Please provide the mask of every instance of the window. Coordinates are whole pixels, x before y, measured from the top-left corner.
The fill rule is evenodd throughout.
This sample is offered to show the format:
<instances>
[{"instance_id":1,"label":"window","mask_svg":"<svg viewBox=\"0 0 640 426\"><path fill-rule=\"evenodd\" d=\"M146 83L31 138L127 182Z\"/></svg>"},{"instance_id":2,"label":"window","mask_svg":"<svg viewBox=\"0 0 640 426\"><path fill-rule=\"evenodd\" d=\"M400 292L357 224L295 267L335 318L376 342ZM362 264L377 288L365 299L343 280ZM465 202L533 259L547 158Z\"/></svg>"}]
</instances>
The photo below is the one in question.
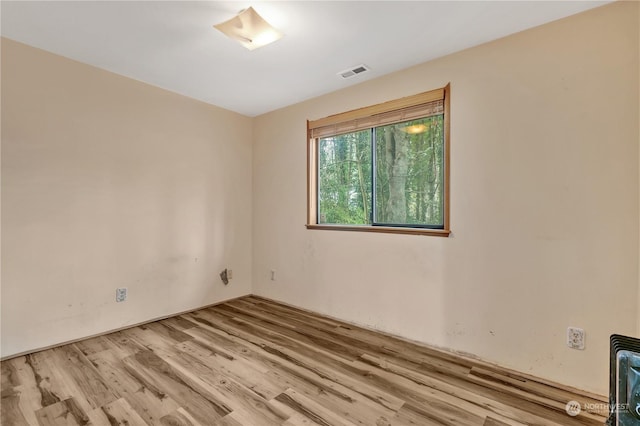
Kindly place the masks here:
<instances>
[{"instance_id":1,"label":"window","mask_svg":"<svg viewBox=\"0 0 640 426\"><path fill-rule=\"evenodd\" d=\"M444 88L308 122L308 228L422 234L448 236L449 231L449 86Z\"/></svg>"}]
</instances>

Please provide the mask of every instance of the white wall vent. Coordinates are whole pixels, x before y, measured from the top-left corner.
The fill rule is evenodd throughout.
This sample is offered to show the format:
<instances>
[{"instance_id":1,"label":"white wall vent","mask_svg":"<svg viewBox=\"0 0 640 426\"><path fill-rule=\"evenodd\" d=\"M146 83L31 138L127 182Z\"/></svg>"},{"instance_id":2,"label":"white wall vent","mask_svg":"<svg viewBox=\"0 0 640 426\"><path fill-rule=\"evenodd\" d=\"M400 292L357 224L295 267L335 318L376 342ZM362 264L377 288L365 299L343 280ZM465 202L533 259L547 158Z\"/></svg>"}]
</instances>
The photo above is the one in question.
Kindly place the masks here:
<instances>
[{"instance_id":1,"label":"white wall vent","mask_svg":"<svg viewBox=\"0 0 640 426\"><path fill-rule=\"evenodd\" d=\"M369 71L370 69L369 67L363 64L360 64L340 72L337 75L344 79L346 79L351 78L355 76Z\"/></svg>"}]
</instances>

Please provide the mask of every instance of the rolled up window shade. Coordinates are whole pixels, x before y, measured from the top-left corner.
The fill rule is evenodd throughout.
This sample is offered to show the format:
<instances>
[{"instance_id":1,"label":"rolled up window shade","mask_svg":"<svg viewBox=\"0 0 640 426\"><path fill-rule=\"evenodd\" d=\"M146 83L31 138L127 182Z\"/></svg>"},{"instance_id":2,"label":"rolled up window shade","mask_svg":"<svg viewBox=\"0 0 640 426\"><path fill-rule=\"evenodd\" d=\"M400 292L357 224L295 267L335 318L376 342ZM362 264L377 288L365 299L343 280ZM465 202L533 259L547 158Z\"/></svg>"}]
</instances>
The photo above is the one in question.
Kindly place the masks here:
<instances>
[{"instance_id":1,"label":"rolled up window shade","mask_svg":"<svg viewBox=\"0 0 640 426\"><path fill-rule=\"evenodd\" d=\"M311 138L321 138L359 131L375 127L423 118L444 113L444 88L431 91L393 101L339 114L313 121L309 121L309 134Z\"/></svg>"}]
</instances>

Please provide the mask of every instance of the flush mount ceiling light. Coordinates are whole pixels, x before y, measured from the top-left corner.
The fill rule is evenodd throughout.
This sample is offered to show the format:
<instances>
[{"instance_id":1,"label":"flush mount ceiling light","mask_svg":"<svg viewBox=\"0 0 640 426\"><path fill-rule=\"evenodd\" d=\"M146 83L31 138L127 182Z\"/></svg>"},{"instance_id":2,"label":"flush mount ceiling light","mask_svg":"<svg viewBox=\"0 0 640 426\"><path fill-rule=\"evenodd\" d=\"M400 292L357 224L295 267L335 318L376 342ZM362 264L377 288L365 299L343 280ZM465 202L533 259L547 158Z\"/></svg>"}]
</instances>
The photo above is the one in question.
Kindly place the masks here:
<instances>
[{"instance_id":1,"label":"flush mount ceiling light","mask_svg":"<svg viewBox=\"0 0 640 426\"><path fill-rule=\"evenodd\" d=\"M214 27L232 39L237 41L247 49L253 50L271 43L278 40L283 37L282 33L273 27L267 22L251 7L243 10L236 16L231 19L220 24L214 25Z\"/></svg>"}]
</instances>

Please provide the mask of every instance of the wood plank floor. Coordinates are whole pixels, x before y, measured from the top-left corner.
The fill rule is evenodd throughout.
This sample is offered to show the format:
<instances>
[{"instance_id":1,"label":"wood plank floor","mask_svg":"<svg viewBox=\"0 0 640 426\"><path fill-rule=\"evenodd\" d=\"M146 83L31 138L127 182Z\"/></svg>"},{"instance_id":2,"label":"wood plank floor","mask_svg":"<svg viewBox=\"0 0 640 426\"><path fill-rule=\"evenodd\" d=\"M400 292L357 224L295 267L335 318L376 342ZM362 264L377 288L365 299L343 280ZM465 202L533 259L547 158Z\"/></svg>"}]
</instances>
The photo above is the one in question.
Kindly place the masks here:
<instances>
[{"instance_id":1,"label":"wood plank floor","mask_svg":"<svg viewBox=\"0 0 640 426\"><path fill-rule=\"evenodd\" d=\"M594 395L580 394L519 374L391 337L260 298L251 296L190 313L2 362L2 425L176 425L241 425L246 426L291 425L477 425L492 426L515 425L602 425L605 420L604 398ZM565 413L565 404L572 399L595 408L572 418Z\"/></svg>"}]
</instances>

